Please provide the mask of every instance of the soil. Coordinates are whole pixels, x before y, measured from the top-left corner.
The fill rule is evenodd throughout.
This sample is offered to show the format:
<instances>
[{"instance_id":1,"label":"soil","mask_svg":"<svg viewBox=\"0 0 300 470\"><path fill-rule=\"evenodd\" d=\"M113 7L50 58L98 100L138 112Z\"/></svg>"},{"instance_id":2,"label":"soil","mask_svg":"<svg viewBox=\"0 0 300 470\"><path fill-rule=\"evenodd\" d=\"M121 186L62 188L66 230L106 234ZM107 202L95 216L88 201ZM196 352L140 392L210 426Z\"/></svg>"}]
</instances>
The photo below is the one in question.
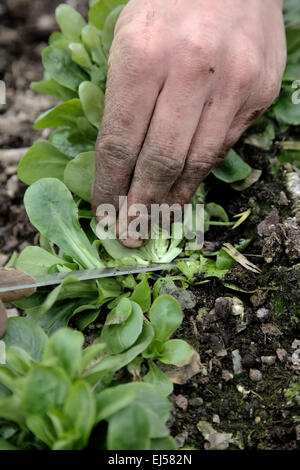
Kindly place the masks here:
<instances>
[{"instance_id":1,"label":"soil","mask_svg":"<svg viewBox=\"0 0 300 470\"><path fill-rule=\"evenodd\" d=\"M259 276L237 265L231 270L223 281L213 280L208 284L190 287L197 300L195 309L185 311L185 320L177 336L188 340L200 355L201 363L200 371L184 384L175 386L172 402L171 432L180 447L203 449L209 446L196 425L200 421L207 421L223 438L225 433L233 434L228 448L293 450L299 447L300 432L299 391L299 363L295 354L299 337L300 273L300 222L294 217L293 206L285 181L285 170L274 171L277 149L276 145L269 153L239 143L238 152L255 168L263 170L260 180L246 191L237 192L222 183L214 184L208 200L221 203L231 217L250 208L252 212L247 221L237 230L212 229L206 238L218 247L226 241L234 244L245 237L253 239L244 255L263 270ZM53 13L59 1L3 0L0 6L0 79L5 81L7 89L7 104L0 108L0 266L6 263L15 250L20 252L27 244L38 243L37 234L28 221L22 202L25 187L16 177L17 161L24 154L24 150L38 139L47 137L47 131L41 132L33 131L32 126L37 115L55 104L54 99L34 94L29 87L31 81L40 79L42 75L40 52L45 47L48 36L55 28ZM232 314L232 297L238 297L244 306L244 317ZM234 370L232 352L238 350L241 359L241 371ZM87 1L68 1L74 6L86 14ZM17 155L10 161L5 149L16 149ZM285 390L292 388L297 391L286 396ZM300 137L300 128L292 130Z\"/></svg>"}]
</instances>

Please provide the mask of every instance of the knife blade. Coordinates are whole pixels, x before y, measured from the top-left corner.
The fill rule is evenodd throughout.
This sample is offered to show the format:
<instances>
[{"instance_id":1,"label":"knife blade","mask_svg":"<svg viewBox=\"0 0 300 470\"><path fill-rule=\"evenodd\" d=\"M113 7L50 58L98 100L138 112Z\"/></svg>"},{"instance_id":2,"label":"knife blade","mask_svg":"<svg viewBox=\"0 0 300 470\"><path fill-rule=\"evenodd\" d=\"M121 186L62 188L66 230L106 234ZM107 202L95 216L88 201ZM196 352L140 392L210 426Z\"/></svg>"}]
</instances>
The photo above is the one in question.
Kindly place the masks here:
<instances>
[{"instance_id":1,"label":"knife blade","mask_svg":"<svg viewBox=\"0 0 300 470\"><path fill-rule=\"evenodd\" d=\"M61 273L54 273L35 277L31 276L31 279L20 284L16 284L13 279L5 283L5 280L1 282L0 294L27 289L57 285L61 284L66 279L71 276L76 278L78 281L91 280L95 280L105 278L148 272L162 271L171 269L176 266L175 262L165 264L150 264L146 266L123 266L104 268L99 268L86 270L72 271ZM31 282L33 278L34 282Z\"/></svg>"}]
</instances>

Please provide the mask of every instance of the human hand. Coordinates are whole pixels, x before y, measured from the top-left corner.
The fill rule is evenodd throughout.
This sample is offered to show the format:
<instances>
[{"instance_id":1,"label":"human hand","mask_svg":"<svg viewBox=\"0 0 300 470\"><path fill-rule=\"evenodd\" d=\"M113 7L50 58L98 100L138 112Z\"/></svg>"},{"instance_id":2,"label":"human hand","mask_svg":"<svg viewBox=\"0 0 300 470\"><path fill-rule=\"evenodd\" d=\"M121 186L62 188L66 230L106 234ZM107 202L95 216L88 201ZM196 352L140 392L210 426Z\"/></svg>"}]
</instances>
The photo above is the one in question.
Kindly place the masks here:
<instances>
[{"instance_id":1,"label":"human hand","mask_svg":"<svg viewBox=\"0 0 300 470\"><path fill-rule=\"evenodd\" d=\"M119 195L128 196L128 206L142 203L148 206L153 203L184 204L189 202L199 185L216 165L220 162L246 129L269 107L279 93L286 60L285 35L282 12L282 0L185 0L131 0L124 9L117 24L110 56L105 109L96 147L96 168L92 200L94 212L100 204L113 204L117 209ZM142 241L127 239L121 242L127 246L139 246Z\"/></svg>"}]
</instances>

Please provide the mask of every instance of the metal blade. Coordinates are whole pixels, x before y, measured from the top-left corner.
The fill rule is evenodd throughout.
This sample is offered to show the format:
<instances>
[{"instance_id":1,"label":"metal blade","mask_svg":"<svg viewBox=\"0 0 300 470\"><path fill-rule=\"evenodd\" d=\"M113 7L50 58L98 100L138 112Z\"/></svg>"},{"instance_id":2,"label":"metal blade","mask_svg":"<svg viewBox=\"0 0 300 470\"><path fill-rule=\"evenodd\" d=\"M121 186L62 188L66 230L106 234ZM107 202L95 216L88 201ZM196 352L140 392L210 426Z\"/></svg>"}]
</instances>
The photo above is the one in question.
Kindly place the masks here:
<instances>
[{"instance_id":1,"label":"metal blade","mask_svg":"<svg viewBox=\"0 0 300 470\"><path fill-rule=\"evenodd\" d=\"M37 282L19 285L14 285L11 283L5 287L0 288L0 294L3 293L31 288L43 287L62 284L61 283L66 279L71 276L76 278L78 281L89 280L112 277L148 272L161 271L170 269L177 265L175 263L171 263L167 264L150 264L146 266L123 266L107 268L98 268L90 270L71 271L66 273L55 273L35 278Z\"/></svg>"}]
</instances>

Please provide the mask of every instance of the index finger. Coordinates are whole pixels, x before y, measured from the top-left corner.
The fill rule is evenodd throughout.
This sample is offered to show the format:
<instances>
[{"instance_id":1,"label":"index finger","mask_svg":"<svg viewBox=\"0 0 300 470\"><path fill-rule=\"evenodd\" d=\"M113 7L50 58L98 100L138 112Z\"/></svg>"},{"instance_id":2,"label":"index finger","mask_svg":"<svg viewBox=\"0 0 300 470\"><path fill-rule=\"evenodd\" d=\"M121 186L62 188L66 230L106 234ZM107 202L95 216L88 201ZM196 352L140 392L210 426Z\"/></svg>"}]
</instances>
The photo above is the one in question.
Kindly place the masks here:
<instances>
[{"instance_id":1,"label":"index finger","mask_svg":"<svg viewBox=\"0 0 300 470\"><path fill-rule=\"evenodd\" d=\"M120 196L126 196L129 188L133 171L149 125L162 82L154 73L149 71L150 63L145 52L140 46L131 41L121 43L117 41L113 46L110 61L103 119L96 144L95 173L92 195L92 206L95 214L99 205L104 204L111 204L117 209Z\"/></svg>"}]
</instances>

